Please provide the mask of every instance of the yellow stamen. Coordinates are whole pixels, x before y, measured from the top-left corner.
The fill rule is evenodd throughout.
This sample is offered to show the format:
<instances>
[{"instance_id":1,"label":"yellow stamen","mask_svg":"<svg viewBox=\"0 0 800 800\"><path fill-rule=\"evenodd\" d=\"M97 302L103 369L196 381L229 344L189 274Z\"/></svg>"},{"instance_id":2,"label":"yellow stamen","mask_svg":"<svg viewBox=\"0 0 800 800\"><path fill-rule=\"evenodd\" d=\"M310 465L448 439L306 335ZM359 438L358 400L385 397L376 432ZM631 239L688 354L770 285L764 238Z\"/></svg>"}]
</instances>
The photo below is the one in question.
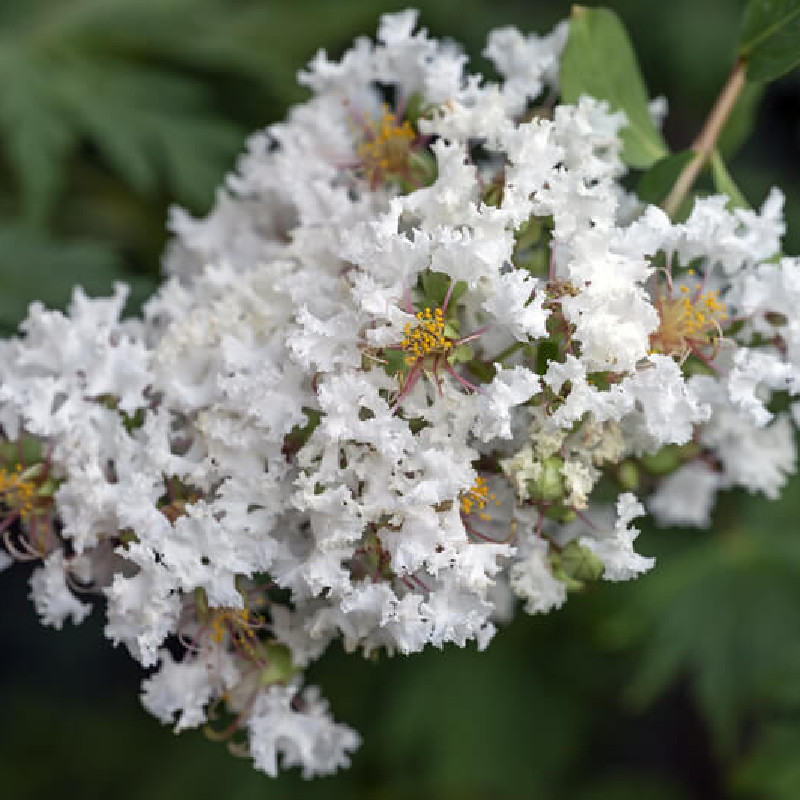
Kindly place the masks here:
<instances>
[{"instance_id":1,"label":"yellow stamen","mask_svg":"<svg viewBox=\"0 0 800 800\"><path fill-rule=\"evenodd\" d=\"M662 353L684 358L691 352L710 345L715 346L722 335L722 325L727 319L726 308L713 291L692 294L688 286L680 286L681 295L677 297L670 296L659 298L656 303L660 319L659 327L650 337L651 352Z\"/></svg>"},{"instance_id":2,"label":"yellow stamen","mask_svg":"<svg viewBox=\"0 0 800 800\"><path fill-rule=\"evenodd\" d=\"M33 513L35 500L36 486L33 481L24 479L22 475L22 468L18 466L11 474L4 468L0 470L0 493L3 503L10 509L19 513L24 521Z\"/></svg>"},{"instance_id":3,"label":"yellow stamen","mask_svg":"<svg viewBox=\"0 0 800 800\"><path fill-rule=\"evenodd\" d=\"M464 516L468 516L474 511L478 512L481 519L485 520L489 519L489 515L482 513L488 503L496 500L495 494L491 492L485 481L482 477L478 476L474 485L460 496L460 505L461 511Z\"/></svg>"},{"instance_id":4,"label":"yellow stamen","mask_svg":"<svg viewBox=\"0 0 800 800\"><path fill-rule=\"evenodd\" d=\"M236 646L248 657L256 657L255 645L258 639L254 628L262 622L260 616L245 608L241 609L223 607L211 609L210 636L211 641L220 645L225 639L229 635Z\"/></svg>"},{"instance_id":5,"label":"yellow stamen","mask_svg":"<svg viewBox=\"0 0 800 800\"><path fill-rule=\"evenodd\" d=\"M406 357L406 363L411 366L419 359L432 354L437 355L445 354L453 347L453 342L445 334L445 328L444 313L442 308L437 308L432 312L428 306L424 311L417 312L415 316L417 323L407 323L404 329L404 338L401 344L402 349L410 354Z\"/></svg>"},{"instance_id":6,"label":"yellow stamen","mask_svg":"<svg viewBox=\"0 0 800 800\"><path fill-rule=\"evenodd\" d=\"M368 118L366 137L357 147L356 151L367 180L373 184L380 183L387 174L401 174L407 171L411 147L416 135L408 121L400 122L385 104L381 118L377 123Z\"/></svg>"}]
</instances>

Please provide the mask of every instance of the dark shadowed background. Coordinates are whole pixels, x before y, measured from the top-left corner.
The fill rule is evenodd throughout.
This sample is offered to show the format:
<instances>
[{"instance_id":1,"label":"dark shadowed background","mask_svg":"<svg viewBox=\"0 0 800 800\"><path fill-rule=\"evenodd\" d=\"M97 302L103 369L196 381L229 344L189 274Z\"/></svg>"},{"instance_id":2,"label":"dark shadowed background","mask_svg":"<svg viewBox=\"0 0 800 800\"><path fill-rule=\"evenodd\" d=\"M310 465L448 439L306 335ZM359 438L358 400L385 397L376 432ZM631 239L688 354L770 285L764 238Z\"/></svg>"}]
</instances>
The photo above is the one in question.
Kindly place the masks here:
<instances>
[{"instance_id":1,"label":"dark shadowed background","mask_svg":"<svg viewBox=\"0 0 800 800\"><path fill-rule=\"evenodd\" d=\"M639 550L659 557L657 569L633 584L594 587L544 619L520 616L482 655L469 648L371 663L333 650L310 673L330 697L336 717L358 728L365 740L349 773L308 784L289 774L273 782L196 731L176 737L139 707L140 669L102 637L100 608L85 625L57 632L40 627L27 596L28 571L18 566L0 576L0 797L15 800L61 797L232 800L306 798L629 800L748 798L755 800L798 800L800 784L800 482L793 481L777 504L740 494L726 496L717 510L713 532L670 530L643 534ZM175 202L203 214L249 132L282 117L288 105L302 98L293 75L321 46L338 55L356 35L374 33L379 13L407 4L367 0L0 0L0 329L11 333L33 299L63 306L75 282L98 294L122 278L135 286L131 310L156 285L168 207ZM731 67L743 3L738 0L609 0L631 33L651 95L670 99L666 135L675 150L689 146ZM788 253L800 253L800 81L797 70L760 92L756 86L744 99L754 113L752 133L725 141L731 172L751 203L758 206L773 183L787 193ZM417 4L431 33L463 42L477 69L488 29L505 23L544 33L570 10L561 0L433 0Z\"/></svg>"}]
</instances>

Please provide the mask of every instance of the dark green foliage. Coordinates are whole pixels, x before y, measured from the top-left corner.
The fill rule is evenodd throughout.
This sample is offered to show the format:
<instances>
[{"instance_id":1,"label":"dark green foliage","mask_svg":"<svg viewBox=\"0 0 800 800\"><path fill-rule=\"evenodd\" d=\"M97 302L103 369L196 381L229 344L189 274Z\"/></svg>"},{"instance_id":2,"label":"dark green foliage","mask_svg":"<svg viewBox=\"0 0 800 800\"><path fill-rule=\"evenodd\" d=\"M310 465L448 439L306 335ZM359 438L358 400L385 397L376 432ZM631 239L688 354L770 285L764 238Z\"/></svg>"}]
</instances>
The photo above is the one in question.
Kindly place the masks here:
<instances>
[{"instance_id":1,"label":"dark green foliage","mask_svg":"<svg viewBox=\"0 0 800 800\"><path fill-rule=\"evenodd\" d=\"M740 495L725 502L711 532L653 531L642 535L636 549L659 558L654 572L628 585L595 584L592 561L578 550L565 553L564 570L584 587L572 594L565 609L543 618L518 617L484 653L454 649L373 663L333 650L312 671L311 680L323 686L337 717L361 731L365 742L349 774L309 784L290 774L272 782L197 732L176 737L142 710L134 693L139 674L127 655L104 641L99 610L84 627L56 632L41 628L28 601L24 570L1 575L0 747L4 798L32 800L69 793L87 799L253 799L488 800L542 797L557 800L794 800L800 796L800 482L794 481L777 504ZM302 97L293 76L321 45L335 55L357 34L372 34L378 13L407 4L382 0L1 0L0 10L0 326L10 332L33 299L63 307L77 282L93 294L108 292L116 279L134 283L132 309L155 283L169 203L177 202L203 213L247 132L282 117L288 104ZM658 203L684 153L662 161L668 150L646 113L647 96L669 95L667 138L677 151L690 146L729 68L742 3L735 0L675 0L667 5L621 0L610 4L619 15L584 8L574 21L563 84L568 97L591 91L626 112L635 124L625 138L628 164L648 170L638 188ZM790 113L800 88L794 75L780 83L790 102L780 110L769 86L749 84L719 142L719 151L754 206L776 181L788 194L790 236L800 216L797 127ZM541 31L570 12L569 2L422 1L422 24L466 44L477 57L487 28L504 23ZM769 79L793 64L796 17L764 37L766 14L797 3L750 2L744 39L753 80ZM549 231L537 222L521 238L517 255L536 275L546 274ZM680 453L669 452L626 477L641 483L676 464ZM317 420L311 410L286 441L293 448L311 435ZM414 296L440 305L447 283L435 277ZM709 169L696 189L725 188L723 174ZM650 84L647 92L620 20L624 20ZM389 351L390 369L403 369L405 354ZM543 346L538 355L542 371L551 355ZM791 149L776 134L784 124Z\"/></svg>"},{"instance_id":2,"label":"dark green foliage","mask_svg":"<svg viewBox=\"0 0 800 800\"><path fill-rule=\"evenodd\" d=\"M662 158L653 164L641 177L636 187L636 193L643 201L656 205L660 204L667 196L682 170L692 159L695 155L690 151L683 151Z\"/></svg>"},{"instance_id":3,"label":"dark green foliage","mask_svg":"<svg viewBox=\"0 0 800 800\"><path fill-rule=\"evenodd\" d=\"M761 800L795 800L800 786L800 761L797 756L800 751L800 709L796 709L791 717L778 720L767 725L761 732L760 740L752 752L735 771L733 784L746 797Z\"/></svg>"},{"instance_id":4,"label":"dark green foliage","mask_svg":"<svg viewBox=\"0 0 800 800\"><path fill-rule=\"evenodd\" d=\"M152 290L155 284L151 279L129 275L123 268L118 255L111 246L99 241L73 239L65 241L54 240L35 230L18 225L0 226L0 328L6 335L14 330L31 302L40 301L51 307L61 307L67 304L75 285L81 285L88 294L108 293L114 280L123 280L132 285L134 305L142 301Z\"/></svg>"},{"instance_id":5,"label":"dark green foliage","mask_svg":"<svg viewBox=\"0 0 800 800\"><path fill-rule=\"evenodd\" d=\"M744 88L718 139L717 147L721 154L727 159L734 157L750 136L754 126L759 105L763 97L765 88L763 83L748 82Z\"/></svg>"},{"instance_id":6,"label":"dark green foliage","mask_svg":"<svg viewBox=\"0 0 800 800\"><path fill-rule=\"evenodd\" d=\"M242 131L214 115L208 88L202 81L165 63L159 64L159 31L173 30L170 58L184 62L191 59L191 38L200 33L189 10L198 4L179 0L164 4L147 0L134 4L110 0L62 0L59 4L33 2L34 9L4 27L0 36L0 129L3 152L18 182L25 218L40 223L48 216L65 185L70 160L80 146L91 145L103 163L139 193L152 194L158 188L164 188L181 201L200 206L208 202L220 171L232 158L241 143ZM208 22L212 22L216 3L205 3Z\"/></svg>"},{"instance_id":7,"label":"dark green foliage","mask_svg":"<svg viewBox=\"0 0 800 800\"><path fill-rule=\"evenodd\" d=\"M749 204L730 175L719 151L714 151L710 160L710 165L712 177L716 191L729 197L730 201L727 207L749 208Z\"/></svg>"},{"instance_id":8,"label":"dark green foliage","mask_svg":"<svg viewBox=\"0 0 800 800\"><path fill-rule=\"evenodd\" d=\"M612 110L625 111L628 123L622 132L624 161L631 167L646 168L665 156L668 150L648 111L648 95L629 38L617 15L607 9L593 9L575 6L572 15L569 38L562 60L560 76L564 98L568 102L576 102L581 95L586 94L608 102Z\"/></svg>"},{"instance_id":9,"label":"dark green foliage","mask_svg":"<svg viewBox=\"0 0 800 800\"><path fill-rule=\"evenodd\" d=\"M750 0L745 13L739 45L739 53L747 59L747 74L750 79L756 81L774 80L800 63L800 0Z\"/></svg>"}]
</instances>

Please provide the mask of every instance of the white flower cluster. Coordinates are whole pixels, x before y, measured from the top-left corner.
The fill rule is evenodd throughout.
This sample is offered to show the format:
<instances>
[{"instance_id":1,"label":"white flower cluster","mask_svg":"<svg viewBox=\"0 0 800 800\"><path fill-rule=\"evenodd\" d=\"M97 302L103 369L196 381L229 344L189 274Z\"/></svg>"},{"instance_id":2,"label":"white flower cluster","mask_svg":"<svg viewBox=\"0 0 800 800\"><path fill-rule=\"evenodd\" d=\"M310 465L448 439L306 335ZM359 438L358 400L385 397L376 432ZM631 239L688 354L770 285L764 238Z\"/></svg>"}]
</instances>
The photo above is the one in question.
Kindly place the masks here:
<instances>
[{"instance_id":1,"label":"white flower cluster","mask_svg":"<svg viewBox=\"0 0 800 800\"><path fill-rule=\"evenodd\" d=\"M120 320L127 292L120 285L110 299L88 299L77 289L67 315L33 306L18 338L0 343L0 402L4 559L42 559L31 580L31 595L44 624L78 623L91 611L90 596L105 598L106 635L154 673L143 682L142 702L156 717L180 730L210 723L224 705L259 770L299 766L305 776L328 774L347 764L358 734L332 719L314 687L302 688L301 671L337 639L349 650L410 653L451 643L486 646L518 596L529 613L548 612L589 581L633 579L654 562L635 552L632 520L645 512L634 490L663 523L707 526L717 491L736 485L774 497L795 465L791 396L800 391L800 260L780 258L781 196L774 191L760 212L727 209L725 197L700 198L682 225L623 191L619 133L626 118L587 96L574 106L554 104L564 24L542 39L505 28L491 33L485 53L504 79L498 85L466 73L463 53L416 30L414 12L383 17L376 43L361 39L336 63L319 54L300 79L314 95L280 123L256 135L204 221L176 212L165 283L137 320Z\"/></svg>"}]
</instances>

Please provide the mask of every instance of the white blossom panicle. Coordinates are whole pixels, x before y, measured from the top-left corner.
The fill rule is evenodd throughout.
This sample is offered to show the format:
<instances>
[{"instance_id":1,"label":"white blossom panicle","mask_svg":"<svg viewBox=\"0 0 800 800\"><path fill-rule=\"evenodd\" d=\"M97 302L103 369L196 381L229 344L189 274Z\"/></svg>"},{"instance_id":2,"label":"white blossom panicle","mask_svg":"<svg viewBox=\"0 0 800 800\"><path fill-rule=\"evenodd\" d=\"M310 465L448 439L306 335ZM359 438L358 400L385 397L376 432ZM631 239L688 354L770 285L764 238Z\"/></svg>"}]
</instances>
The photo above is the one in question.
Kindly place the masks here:
<instances>
[{"instance_id":1,"label":"white blossom panicle","mask_svg":"<svg viewBox=\"0 0 800 800\"><path fill-rule=\"evenodd\" d=\"M800 392L800 259L776 258L784 229L781 193L773 192L759 211L729 209L724 197L699 198L686 221L676 225L659 209L624 200L621 134L627 118L588 96L574 105L558 104L558 67L567 27L537 38L506 27L490 34L485 52L501 77L499 84L468 73L465 54L419 29L414 11L384 16L375 43L362 38L336 62L321 51L299 77L312 97L252 139L205 220L174 210L163 284L138 318L124 320L125 287L105 299L89 299L77 288L66 314L33 305L18 337L0 342L0 495L3 501L1 571L13 560L42 560L31 577L31 597L44 625L79 624L100 600L107 637L152 672L141 687L144 707L175 731L202 726L214 737L243 736L256 768L271 775L295 766L308 778L346 767L360 737L333 719L315 687L303 687L302 671L338 640L348 652L403 654L472 642L484 649L519 600L527 613L549 613L596 580L629 580L652 568L655 559L636 553L633 520L649 509L661 523L708 527L717 493L734 486L775 497L797 465L790 403ZM213 729L222 706L235 721L223 733Z\"/></svg>"}]
</instances>

